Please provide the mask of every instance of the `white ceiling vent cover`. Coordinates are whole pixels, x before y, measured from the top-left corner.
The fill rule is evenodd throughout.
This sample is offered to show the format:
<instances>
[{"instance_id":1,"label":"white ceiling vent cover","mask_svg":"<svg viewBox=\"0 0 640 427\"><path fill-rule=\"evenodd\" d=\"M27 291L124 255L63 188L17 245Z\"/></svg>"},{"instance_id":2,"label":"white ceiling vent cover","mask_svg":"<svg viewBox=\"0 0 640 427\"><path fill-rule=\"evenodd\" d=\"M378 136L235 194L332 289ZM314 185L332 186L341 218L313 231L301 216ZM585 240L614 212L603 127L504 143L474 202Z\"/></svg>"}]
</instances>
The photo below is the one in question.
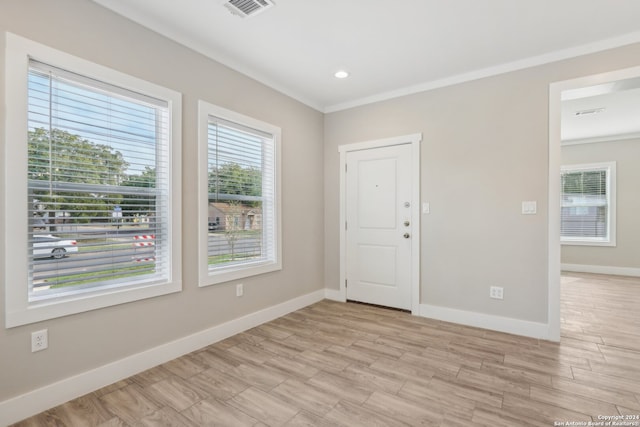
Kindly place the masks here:
<instances>
[{"instance_id":1,"label":"white ceiling vent cover","mask_svg":"<svg viewBox=\"0 0 640 427\"><path fill-rule=\"evenodd\" d=\"M228 0L225 4L232 14L238 15L242 17L247 17L256 15L275 5L272 0Z\"/></svg>"}]
</instances>

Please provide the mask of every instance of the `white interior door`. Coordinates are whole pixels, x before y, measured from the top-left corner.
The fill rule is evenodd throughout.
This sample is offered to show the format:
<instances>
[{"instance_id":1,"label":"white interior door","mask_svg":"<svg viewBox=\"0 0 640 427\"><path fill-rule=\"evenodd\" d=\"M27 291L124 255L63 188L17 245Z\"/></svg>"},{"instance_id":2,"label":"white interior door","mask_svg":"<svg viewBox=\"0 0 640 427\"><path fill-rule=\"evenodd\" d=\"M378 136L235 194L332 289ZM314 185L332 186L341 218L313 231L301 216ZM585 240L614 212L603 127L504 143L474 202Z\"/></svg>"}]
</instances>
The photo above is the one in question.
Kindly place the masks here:
<instances>
[{"instance_id":1,"label":"white interior door","mask_svg":"<svg viewBox=\"0 0 640 427\"><path fill-rule=\"evenodd\" d=\"M347 299L357 301L411 310L412 233L414 218L412 218L412 186L411 143L349 152L346 155L345 195L346 211L346 271Z\"/></svg>"}]
</instances>

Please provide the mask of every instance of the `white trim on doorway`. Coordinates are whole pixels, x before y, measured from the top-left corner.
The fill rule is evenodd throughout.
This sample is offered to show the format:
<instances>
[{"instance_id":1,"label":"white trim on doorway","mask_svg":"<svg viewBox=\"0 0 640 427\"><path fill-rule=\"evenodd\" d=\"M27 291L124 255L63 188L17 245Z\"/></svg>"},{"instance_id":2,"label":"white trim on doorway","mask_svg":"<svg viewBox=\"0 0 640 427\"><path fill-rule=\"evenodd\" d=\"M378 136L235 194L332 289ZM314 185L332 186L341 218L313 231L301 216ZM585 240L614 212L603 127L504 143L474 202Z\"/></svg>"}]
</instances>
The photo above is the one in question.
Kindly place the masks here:
<instances>
[{"instance_id":1,"label":"white trim on doorway","mask_svg":"<svg viewBox=\"0 0 640 427\"><path fill-rule=\"evenodd\" d=\"M338 147L340 158L340 259L340 275L339 292L331 295L333 299L344 302L347 298L345 282L346 278L346 235L344 227L346 220L345 200L346 194L345 188L346 180L346 156L347 152L400 145L411 144L412 150L411 156L412 177L415 181L412 190L412 215L414 219L414 236L420 236L420 150L422 138L422 133L401 136L342 145ZM412 243L411 300L411 312L415 315L420 315L420 238L413 238Z\"/></svg>"},{"instance_id":2,"label":"white trim on doorway","mask_svg":"<svg viewBox=\"0 0 640 427\"><path fill-rule=\"evenodd\" d=\"M560 341L560 273L561 269L560 244L560 216L561 210L560 197L561 137L561 95L563 91L576 89L621 80L640 77L640 66L588 76L552 83L549 88L549 144L548 213L548 323L549 331L547 339L554 341Z\"/></svg>"}]
</instances>

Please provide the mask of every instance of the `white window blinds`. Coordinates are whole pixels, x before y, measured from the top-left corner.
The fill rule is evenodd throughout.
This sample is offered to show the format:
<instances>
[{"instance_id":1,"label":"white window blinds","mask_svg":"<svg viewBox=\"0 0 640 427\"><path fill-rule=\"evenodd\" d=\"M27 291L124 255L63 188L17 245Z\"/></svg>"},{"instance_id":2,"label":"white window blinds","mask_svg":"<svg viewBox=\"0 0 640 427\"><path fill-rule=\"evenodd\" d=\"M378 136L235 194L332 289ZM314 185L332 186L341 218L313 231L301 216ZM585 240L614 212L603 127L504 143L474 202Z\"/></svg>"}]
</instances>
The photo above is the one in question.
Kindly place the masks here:
<instances>
[{"instance_id":1,"label":"white window blinds","mask_svg":"<svg viewBox=\"0 0 640 427\"><path fill-rule=\"evenodd\" d=\"M207 131L208 173L208 263L210 271L228 268L235 268L263 263L276 263L276 248L275 171L275 142L274 135L215 117L209 116Z\"/></svg>"},{"instance_id":2,"label":"white window blinds","mask_svg":"<svg viewBox=\"0 0 640 427\"><path fill-rule=\"evenodd\" d=\"M611 195L612 191L611 180L612 167L606 165L588 165L563 167L561 177L562 181L561 224L561 238L565 241L604 242L610 241L612 217Z\"/></svg>"},{"instance_id":3,"label":"white window blinds","mask_svg":"<svg viewBox=\"0 0 640 427\"><path fill-rule=\"evenodd\" d=\"M99 288L159 282L167 279L169 267L168 229L169 213L169 115L167 102L98 81L34 61L30 61L28 80L28 163L29 266L30 270L29 300L33 301L73 293L90 291Z\"/></svg>"}]
</instances>

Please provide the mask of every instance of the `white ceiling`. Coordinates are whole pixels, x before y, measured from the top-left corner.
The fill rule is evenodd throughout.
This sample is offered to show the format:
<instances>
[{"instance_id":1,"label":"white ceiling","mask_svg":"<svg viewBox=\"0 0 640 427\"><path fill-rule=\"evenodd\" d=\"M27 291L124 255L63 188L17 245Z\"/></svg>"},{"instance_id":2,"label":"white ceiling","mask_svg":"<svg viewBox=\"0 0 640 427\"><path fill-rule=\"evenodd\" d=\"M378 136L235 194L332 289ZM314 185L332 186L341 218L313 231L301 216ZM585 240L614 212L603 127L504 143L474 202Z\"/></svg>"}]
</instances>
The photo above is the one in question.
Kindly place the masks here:
<instances>
[{"instance_id":1,"label":"white ceiling","mask_svg":"<svg viewBox=\"0 0 640 427\"><path fill-rule=\"evenodd\" d=\"M561 138L564 143L569 143L631 138L640 138L640 77L619 82L615 82L564 92L562 104ZM576 114L576 112L589 112L596 110L596 113Z\"/></svg>"},{"instance_id":2,"label":"white ceiling","mask_svg":"<svg viewBox=\"0 0 640 427\"><path fill-rule=\"evenodd\" d=\"M93 0L99 4L295 98L321 111L328 112L383 99L640 41L640 0L274 0L275 6L253 17L243 18L233 15L223 6L224 0ZM352 75L344 80L336 80L332 75L338 69L347 69Z\"/></svg>"}]
</instances>

